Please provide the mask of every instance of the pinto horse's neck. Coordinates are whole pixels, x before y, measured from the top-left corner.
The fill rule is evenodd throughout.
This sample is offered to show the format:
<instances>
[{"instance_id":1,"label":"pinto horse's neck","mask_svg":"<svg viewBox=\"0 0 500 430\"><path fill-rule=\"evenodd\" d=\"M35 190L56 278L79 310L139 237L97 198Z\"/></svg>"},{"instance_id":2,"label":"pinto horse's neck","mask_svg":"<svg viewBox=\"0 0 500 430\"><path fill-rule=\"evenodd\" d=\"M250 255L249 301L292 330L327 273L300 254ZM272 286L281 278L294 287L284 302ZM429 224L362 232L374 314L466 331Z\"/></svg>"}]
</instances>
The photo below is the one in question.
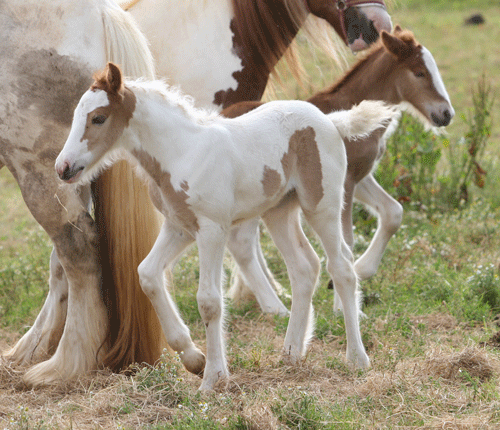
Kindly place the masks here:
<instances>
[{"instance_id":1,"label":"pinto horse's neck","mask_svg":"<svg viewBox=\"0 0 500 430\"><path fill-rule=\"evenodd\" d=\"M364 100L371 100L384 101L392 104L396 104L400 103L396 86L390 79L389 75L396 65L396 59L390 54L380 45L372 49L368 55L353 66L350 71L331 87L316 94L307 100L325 112L330 112L336 110L348 109Z\"/></svg>"},{"instance_id":2,"label":"pinto horse's neck","mask_svg":"<svg viewBox=\"0 0 500 430\"><path fill-rule=\"evenodd\" d=\"M231 22L231 30L233 34L233 49L241 59L242 69L233 73L233 77L240 83L236 89L222 90L215 94L214 104L226 107L236 102L244 100L260 100L265 90L269 77L280 58L284 55L306 19L309 12L305 0L232 0L234 16ZM294 74L299 75L298 66L292 55L289 64ZM250 81L253 85L247 85Z\"/></svg>"}]
</instances>

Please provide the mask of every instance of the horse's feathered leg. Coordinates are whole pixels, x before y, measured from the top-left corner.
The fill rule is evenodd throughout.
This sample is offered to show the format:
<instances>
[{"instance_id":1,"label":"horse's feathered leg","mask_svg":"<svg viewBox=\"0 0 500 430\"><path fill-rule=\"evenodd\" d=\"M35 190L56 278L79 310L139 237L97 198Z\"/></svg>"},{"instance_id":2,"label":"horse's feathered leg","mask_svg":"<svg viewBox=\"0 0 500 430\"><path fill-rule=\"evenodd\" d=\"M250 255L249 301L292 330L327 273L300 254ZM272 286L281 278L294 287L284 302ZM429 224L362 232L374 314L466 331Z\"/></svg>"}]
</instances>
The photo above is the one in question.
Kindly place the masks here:
<instances>
[{"instance_id":1,"label":"horse's feathered leg","mask_svg":"<svg viewBox=\"0 0 500 430\"><path fill-rule=\"evenodd\" d=\"M99 286L101 273L97 251L96 234L94 222L83 206L79 196L75 192L74 187L57 188L55 177L51 176L43 184L53 182L51 197L57 192L54 204L48 205L33 204L25 195L26 203L42 226L46 229L54 243L59 261L65 272L69 286L67 318L62 336L54 355L47 361L38 364L29 370L24 377L26 384L35 386L69 379L79 374L97 367L106 348L101 348L106 336L106 311L101 298ZM39 210L42 206L49 212L42 215ZM25 183L21 181L21 189Z\"/></svg>"},{"instance_id":2,"label":"horse's feathered leg","mask_svg":"<svg viewBox=\"0 0 500 430\"><path fill-rule=\"evenodd\" d=\"M179 353L181 360L188 371L197 374L203 373L205 362L205 357L192 341L188 328L182 320L167 288L164 287L164 271L172 264L185 248L194 242L194 238L190 235L174 226L167 218L162 227L159 235L151 251L138 268L140 283L143 291L149 298L157 314L167 341L170 347Z\"/></svg>"},{"instance_id":3,"label":"horse's feathered leg","mask_svg":"<svg viewBox=\"0 0 500 430\"><path fill-rule=\"evenodd\" d=\"M50 260L49 292L42 308L33 325L23 336L10 351L5 354L5 358L15 363L24 365L38 362L47 359L50 355L54 353L58 345L64 329L67 310L68 285L64 270L58 259L55 249L53 249Z\"/></svg>"},{"instance_id":4,"label":"horse's feathered leg","mask_svg":"<svg viewBox=\"0 0 500 430\"><path fill-rule=\"evenodd\" d=\"M314 321L312 302L312 298L320 270L320 263L318 258L303 231L300 222L300 209L296 201L290 201L265 213L263 219L275 244L283 256L288 270L292 291L292 308L284 345L284 355L295 362L301 359L305 353L306 348L313 331Z\"/></svg>"}]
</instances>

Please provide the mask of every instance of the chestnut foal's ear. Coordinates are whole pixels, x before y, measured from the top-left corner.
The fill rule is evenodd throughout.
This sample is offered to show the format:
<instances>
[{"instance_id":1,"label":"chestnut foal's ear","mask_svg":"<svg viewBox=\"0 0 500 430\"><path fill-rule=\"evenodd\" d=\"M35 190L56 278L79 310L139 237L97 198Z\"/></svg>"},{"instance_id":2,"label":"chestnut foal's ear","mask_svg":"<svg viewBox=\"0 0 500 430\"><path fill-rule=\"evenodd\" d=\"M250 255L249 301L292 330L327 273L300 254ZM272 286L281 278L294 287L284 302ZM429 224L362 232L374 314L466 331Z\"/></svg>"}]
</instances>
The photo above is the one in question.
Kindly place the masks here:
<instances>
[{"instance_id":1,"label":"chestnut foal's ear","mask_svg":"<svg viewBox=\"0 0 500 430\"><path fill-rule=\"evenodd\" d=\"M411 54L411 50L409 46L405 42L399 38L390 34L383 29L381 32L381 39L384 46L387 50L399 59L403 59Z\"/></svg>"},{"instance_id":2,"label":"chestnut foal's ear","mask_svg":"<svg viewBox=\"0 0 500 430\"><path fill-rule=\"evenodd\" d=\"M402 27L398 24L396 24L393 30L393 33L398 33L402 32Z\"/></svg>"},{"instance_id":3,"label":"chestnut foal's ear","mask_svg":"<svg viewBox=\"0 0 500 430\"><path fill-rule=\"evenodd\" d=\"M120 68L112 62L108 62L106 66L105 73L107 84L109 91L107 92L118 94L122 87L122 74Z\"/></svg>"}]
</instances>

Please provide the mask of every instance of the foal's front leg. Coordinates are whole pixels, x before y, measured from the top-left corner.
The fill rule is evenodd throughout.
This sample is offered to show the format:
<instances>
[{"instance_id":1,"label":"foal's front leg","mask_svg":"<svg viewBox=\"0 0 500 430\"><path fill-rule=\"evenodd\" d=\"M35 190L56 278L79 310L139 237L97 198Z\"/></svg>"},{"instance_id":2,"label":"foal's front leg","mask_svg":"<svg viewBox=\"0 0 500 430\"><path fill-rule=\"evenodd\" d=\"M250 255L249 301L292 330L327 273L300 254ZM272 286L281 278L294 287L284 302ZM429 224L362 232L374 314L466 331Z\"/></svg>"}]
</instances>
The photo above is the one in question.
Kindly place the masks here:
<instances>
[{"instance_id":1,"label":"foal's front leg","mask_svg":"<svg viewBox=\"0 0 500 430\"><path fill-rule=\"evenodd\" d=\"M163 271L170 266L184 249L194 241L193 237L171 223L167 218L164 222L159 235L151 251L139 266L138 270L141 286L145 294L149 297L161 323L164 334L170 347L179 353L181 360L188 371L201 375L205 365L205 358L203 354L192 342L188 328L182 320L168 291L163 284Z\"/></svg>"},{"instance_id":2,"label":"foal's front leg","mask_svg":"<svg viewBox=\"0 0 500 430\"><path fill-rule=\"evenodd\" d=\"M372 208L378 214L378 226L375 234L368 248L363 254L355 263L355 269L358 276L362 279L367 279L375 274L381 262L384 253L389 241L399 228L402 222L403 212L402 206L384 190L371 174L357 184L355 188L355 198L364 204Z\"/></svg>"},{"instance_id":3,"label":"foal's front leg","mask_svg":"<svg viewBox=\"0 0 500 430\"><path fill-rule=\"evenodd\" d=\"M227 367L223 334L223 317L224 311L222 291L222 269L224 250L228 233L218 224L205 219L200 221L200 228L196 237L199 253L200 272L199 287L197 298L199 311L206 328L207 348L207 361L202 384L200 390L204 391L212 390L217 382L228 377L229 373Z\"/></svg>"}]
</instances>

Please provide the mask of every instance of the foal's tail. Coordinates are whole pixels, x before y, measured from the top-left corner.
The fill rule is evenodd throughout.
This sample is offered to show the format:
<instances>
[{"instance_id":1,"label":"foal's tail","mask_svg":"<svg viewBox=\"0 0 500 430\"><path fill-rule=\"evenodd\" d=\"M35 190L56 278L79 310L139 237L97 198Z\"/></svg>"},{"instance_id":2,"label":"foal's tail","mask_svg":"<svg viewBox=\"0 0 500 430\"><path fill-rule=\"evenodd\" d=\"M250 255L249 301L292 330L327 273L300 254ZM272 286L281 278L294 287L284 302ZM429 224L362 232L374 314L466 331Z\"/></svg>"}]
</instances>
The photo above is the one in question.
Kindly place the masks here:
<instances>
[{"instance_id":1,"label":"foal's tail","mask_svg":"<svg viewBox=\"0 0 500 430\"><path fill-rule=\"evenodd\" d=\"M395 106L388 105L383 102L366 100L348 110L334 112L327 115L334 124L343 138L352 139L358 139L367 137L377 130L382 129L386 129L399 118L400 113Z\"/></svg>"}]
</instances>

